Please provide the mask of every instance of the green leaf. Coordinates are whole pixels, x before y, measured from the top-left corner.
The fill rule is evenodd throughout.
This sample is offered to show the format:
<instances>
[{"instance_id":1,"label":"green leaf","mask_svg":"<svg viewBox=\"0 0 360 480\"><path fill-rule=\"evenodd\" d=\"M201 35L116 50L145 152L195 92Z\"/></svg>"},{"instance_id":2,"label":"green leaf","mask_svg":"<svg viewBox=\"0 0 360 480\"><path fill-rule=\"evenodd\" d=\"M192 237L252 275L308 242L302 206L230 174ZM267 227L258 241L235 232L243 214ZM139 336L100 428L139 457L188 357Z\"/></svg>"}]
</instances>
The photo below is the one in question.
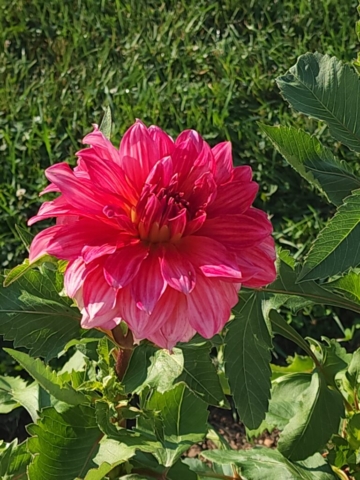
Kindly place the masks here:
<instances>
[{"instance_id":1,"label":"green leaf","mask_svg":"<svg viewBox=\"0 0 360 480\"><path fill-rule=\"evenodd\" d=\"M0 413L8 413L19 406L23 406L29 413L34 423L38 417L37 411L40 410L39 399L39 385L35 382L29 385L25 381L19 377L0 377Z\"/></svg>"},{"instance_id":2,"label":"green leaf","mask_svg":"<svg viewBox=\"0 0 360 480\"><path fill-rule=\"evenodd\" d=\"M347 438L350 445L352 449L357 450L360 448L360 413L356 413L349 419L346 431L347 433Z\"/></svg>"},{"instance_id":3,"label":"green leaf","mask_svg":"<svg viewBox=\"0 0 360 480\"><path fill-rule=\"evenodd\" d=\"M112 119L111 110L109 106L107 106L104 113L99 129L104 135L106 138L110 139L111 135L112 125Z\"/></svg>"},{"instance_id":4,"label":"green leaf","mask_svg":"<svg viewBox=\"0 0 360 480\"><path fill-rule=\"evenodd\" d=\"M12 356L41 386L46 391L60 401L73 405L78 405L88 403L86 396L82 393L75 390L68 384L63 381L50 367L45 365L40 359L34 359L25 353L6 348L4 350Z\"/></svg>"},{"instance_id":5,"label":"green leaf","mask_svg":"<svg viewBox=\"0 0 360 480\"><path fill-rule=\"evenodd\" d=\"M19 445L17 444L17 440L7 444L0 440L0 476L1 480L27 480L26 469L30 462L32 456L28 453L25 442Z\"/></svg>"},{"instance_id":6,"label":"green leaf","mask_svg":"<svg viewBox=\"0 0 360 480\"><path fill-rule=\"evenodd\" d=\"M222 390L219 377L209 355L211 347L210 343L203 341L199 343L181 346L173 349L172 354L165 350L157 350L153 347L147 344L141 345L134 350L127 370L122 382L125 387L125 393L139 393L149 386L155 388L161 393L165 392L180 382L184 382L190 389L194 393L208 404L219 406L225 406L227 402Z\"/></svg>"},{"instance_id":7,"label":"green leaf","mask_svg":"<svg viewBox=\"0 0 360 480\"><path fill-rule=\"evenodd\" d=\"M96 424L95 409L88 406L77 406L59 414L54 408L47 408L41 413L39 422L28 427L28 431L32 436L28 441L29 452L33 455L33 460L29 468L29 480L73 480L77 477L83 478L88 470L97 466L93 461L99 449L99 443L103 435Z\"/></svg>"},{"instance_id":8,"label":"green leaf","mask_svg":"<svg viewBox=\"0 0 360 480\"><path fill-rule=\"evenodd\" d=\"M353 385L355 388L356 384L360 384L360 349L359 347L352 355L352 356L348 369L348 375L352 385Z\"/></svg>"},{"instance_id":9,"label":"green leaf","mask_svg":"<svg viewBox=\"0 0 360 480\"><path fill-rule=\"evenodd\" d=\"M360 304L360 274L353 271L350 271L348 274L330 283L329 287L335 291L343 295L350 300Z\"/></svg>"},{"instance_id":10,"label":"green leaf","mask_svg":"<svg viewBox=\"0 0 360 480\"><path fill-rule=\"evenodd\" d=\"M22 264L16 266L8 272L7 271L5 279L3 284L4 288L9 286L20 278L24 275L30 270L40 266L45 263L50 264L57 264L57 261L52 257L48 255L44 255L35 262L30 263L26 258Z\"/></svg>"},{"instance_id":11,"label":"green leaf","mask_svg":"<svg viewBox=\"0 0 360 480\"><path fill-rule=\"evenodd\" d=\"M274 380L288 374L293 373L305 373L303 372L309 373L313 370L314 366L314 362L311 358L307 356L303 356L299 355L295 352L294 357L289 357L285 360L288 362L288 366L282 366L274 364L271 364L272 375L272 379Z\"/></svg>"},{"instance_id":12,"label":"green leaf","mask_svg":"<svg viewBox=\"0 0 360 480\"><path fill-rule=\"evenodd\" d=\"M262 289L263 292L273 293L277 295L280 294L282 298L280 304L285 304L291 308L292 304L285 301L298 297L298 298L302 297L316 304L330 305L349 309L354 311L360 313L360 308L357 302L336 294L336 292L331 290L332 283L326 284L327 289L323 286L319 285L314 281L308 280L298 284L297 281L298 271L281 260L278 265L278 276L276 280L266 288Z\"/></svg>"},{"instance_id":13,"label":"green leaf","mask_svg":"<svg viewBox=\"0 0 360 480\"><path fill-rule=\"evenodd\" d=\"M252 480L327 480L335 480L336 478L331 469L320 454L318 453L305 461L296 463L292 463L276 450L260 447L250 450L233 451L213 450L209 450L202 452L202 456L206 459L212 462L222 464L235 464L241 468L241 474Z\"/></svg>"},{"instance_id":14,"label":"green leaf","mask_svg":"<svg viewBox=\"0 0 360 480\"><path fill-rule=\"evenodd\" d=\"M152 391L145 404L145 409L156 412L160 412L162 422L164 438L163 447L154 452L154 455L161 464L165 466L172 466L187 449L193 444L202 440L206 434L208 413L206 404L198 398L183 384L179 384L172 389L163 393ZM154 437L154 427L156 427L151 419L146 420L140 417L138 424L139 431L147 435Z\"/></svg>"},{"instance_id":15,"label":"green leaf","mask_svg":"<svg viewBox=\"0 0 360 480\"><path fill-rule=\"evenodd\" d=\"M360 109L360 80L353 68L344 64L334 57L326 55L308 53L299 57L296 64L285 75L278 78L277 82L283 96L293 108L304 114L326 122L333 137L355 151L360 153L360 124L358 120L358 113Z\"/></svg>"},{"instance_id":16,"label":"green leaf","mask_svg":"<svg viewBox=\"0 0 360 480\"><path fill-rule=\"evenodd\" d=\"M233 395L234 401L242 422L250 429L254 429L258 427L264 418L267 410L271 384L270 380L271 376L270 362L271 356L270 350L272 346L269 332L263 316L261 302L264 295L258 294L250 297L240 311L235 313L235 319L230 322L225 341L226 345L224 350L225 370Z\"/></svg>"},{"instance_id":17,"label":"green leaf","mask_svg":"<svg viewBox=\"0 0 360 480\"><path fill-rule=\"evenodd\" d=\"M78 310L70 307L70 300L59 296L58 292L62 289L61 276L55 272L45 269L43 274L36 270L30 270L15 283L6 288L0 287L0 333L8 340L14 340L14 347L25 347L29 349L32 356L42 356L47 361L57 356L62 350L66 343L75 338L80 338L80 316Z\"/></svg>"},{"instance_id":18,"label":"green leaf","mask_svg":"<svg viewBox=\"0 0 360 480\"><path fill-rule=\"evenodd\" d=\"M344 415L344 410L343 399L340 393L327 387L325 379L315 371L312 376L311 383L302 396L299 406L295 415L286 426L280 436L278 444L278 449L283 455L292 460L303 460L322 448L330 438L332 434L337 433L341 419Z\"/></svg>"},{"instance_id":19,"label":"green leaf","mask_svg":"<svg viewBox=\"0 0 360 480\"><path fill-rule=\"evenodd\" d=\"M198 459L194 458L185 458L183 461L193 472L197 474L197 480L213 480L214 478L223 479L232 479L239 478L234 476L238 469L232 465L228 464L220 464L213 462L210 467L209 462L206 463ZM182 477L185 479L187 480L187 477Z\"/></svg>"},{"instance_id":20,"label":"green leaf","mask_svg":"<svg viewBox=\"0 0 360 480\"><path fill-rule=\"evenodd\" d=\"M266 133L274 145L292 167L304 178L309 182L314 185L327 197L329 201L338 206L354 190L360 188L360 180L354 174L349 166L343 161L337 160L329 149L324 147L316 138L305 132L292 127L271 127L260 123L260 128Z\"/></svg>"},{"instance_id":21,"label":"green leaf","mask_svg":"<svg viewBox=\"0 0 360 480\"><path fill-rule=\"evenodd\" d=\"M319 234L307 256L303 267L297 281L312 280L328 277L345 272L351 267L357 266L360 262L360 246L359 242L360 234L360 190L356 190L351 196L346 198L343 204L329 221L323 230Z\"/></svg>"}]
</instances>

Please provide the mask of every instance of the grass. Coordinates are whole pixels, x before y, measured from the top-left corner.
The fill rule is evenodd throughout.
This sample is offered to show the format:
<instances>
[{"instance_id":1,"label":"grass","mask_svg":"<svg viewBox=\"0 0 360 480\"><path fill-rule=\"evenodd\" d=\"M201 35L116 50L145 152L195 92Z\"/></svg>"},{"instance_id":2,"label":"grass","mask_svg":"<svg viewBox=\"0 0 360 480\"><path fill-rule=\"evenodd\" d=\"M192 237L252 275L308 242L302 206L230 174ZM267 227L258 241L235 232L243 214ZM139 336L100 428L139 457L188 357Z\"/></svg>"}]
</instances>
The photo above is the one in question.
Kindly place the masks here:
<instances>
[{"instance_id":1,"label":"grass","mask_svg":"<svg viewBox=\"0 0 360 480\"><path fill-rule=\"evenodd\" d=\"M71 159L80 146L80 140L91 128L91 123L100 123L103 105L111 105L115 123L113 138L118 143L126 128L138 117L148 124L157 124L174 135L184 128L197 128L211 144L226 139L232 140L236 163L251 164L262 189L257 203L272 215L278 241L300 256L330 213L329 207L288 167L258 130L256 122L304 125L316 133L323 127L294 114L281 98L274 79L293 65L300 54L315 50L336 55L347 62L355 58L358 47L355 31L357 1L317 0L261 0L246 2L227 0L212 2L204 0L129 0L125 1L61 0L10 0L0 5L0 41L4 48L0 54L0 263L4 267L16 264L25 253L13 226L24 223L39 207L38 193L46 183L42 170L55 162Z\"/></svg>"}]
</instances>

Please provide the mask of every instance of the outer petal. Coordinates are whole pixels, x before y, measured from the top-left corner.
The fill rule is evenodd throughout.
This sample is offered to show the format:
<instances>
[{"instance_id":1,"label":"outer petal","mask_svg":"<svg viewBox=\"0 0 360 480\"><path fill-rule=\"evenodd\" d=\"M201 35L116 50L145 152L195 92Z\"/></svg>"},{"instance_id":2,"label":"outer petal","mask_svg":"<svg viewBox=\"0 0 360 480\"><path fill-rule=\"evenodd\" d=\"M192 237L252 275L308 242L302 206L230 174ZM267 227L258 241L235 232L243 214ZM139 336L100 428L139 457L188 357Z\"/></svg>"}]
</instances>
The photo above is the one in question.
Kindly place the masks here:
<instances>
[{"instance_id":1,"label":"outer petal","mask_svg":"<svg viewBox=\"0 0 360 480\"><path fill-rule=\"evenodd\" d=\"M182 294L169 289L167 301L171 302L174 306L172 313L161 327L147 338L160 347L170 350L179 342L188 342L196 333L195 329L191 327L188 317L187 304L187 298Z\"/></svg>"},{"instance_id":2,"label":"outer petal","mask_svg":"<svg viewBox=\"0 0 360 480\"><path fill-rule=\"evenodd\" d=\"M231 142L223 142L218 144L212 148L212 152L214 157L216 166L215 175L215 179L218 185L226 182L230 180L234 167L233 168L232 149Z\"/></svg>"},{"instance_id":3,"label":"outer petal","mask_svg":"<svg viewBox=\"0 0 360 480\"><path fill-rule=\"evenodd\" d=\"M161 260L161 269L162 275L171 288L188 295L195 287L196 275L195 269L190 261L180 253L176 247L170 244L163 248L163 256Z\"/></svg>"},{"instance_id":4,"label":"outer petal","mask_svg":"<svg viewBox=\"0 0 360 480\"><path fill-rule=\"evenodd\" d=\"M148 132L154 141L157 146L158 150L159 158L162 158L166 156L171 155L175 147L173 139L165 132L157 126L152 126L148 127Z\"/></svg>"},{"instance_id":5,"label":"outer petal","mask_svg":"<svg viewBox=\"0 0 360 480\"><path fill-rule=\"evenodd\" d=\"M190 324L196 331L205 338L210 338L220 331L229 319L231 313L231 309L238 301L238 297L237 292L240 287L231 283L222 282L221 280L203 277L199 275L197 281L195 289L188 297L188 312Z\"/></svg>"},{"instance_id":6,"label":"outer petal","mask_svg":"<svg viewBox=\"0 0 360 480\"><path fill-rule=\"evenodd\" d=\"M68 265L65 272L64 279L64 287L67 295L71 298L75 297L76 293L82 288L84 281L88 274L95 269L97 266L94 262L91 266L87 265L80 257L78 259L71 261Z\"/></svg>"},{"instance_id":7,"label":"outer petal","mask_svg":"<svg viewBox=\"0 0 360 480\"><path fill-rule=\"evenodd\" d=\"M103 315L114 308L116 301L116 289L113 288L105 281L102 266L100 263L95 270L89 273L86 278L83 285L83 299L84 307L90 318L100 315Z\"/></svg>"},{"instance_id":8,"label":"outer petal","mask_svg":"<svg viewBox=\"0 0 360 480\"><path fill-rule=\"evenodd\" d=\"M276 278L276 274L275 261L276 257L274 241L272 237L269 237L261 243L251 248L244 249L237 259L240 268L243 275L243 285L250 288L260 288L273 282Z\"/></svg>"},{"instance_id":9,"label":"outer petal","mask_svg":"<svg viewBox=\"0 0 360 480\"><path fill-rule=\"evenodd\" d=\"M42 231L34 237L30 247L29 258L30 262L34 262L42 256L46 254L52 254L49 252L53 243L55 235L62 230L63 226L62 225L50 227Z\"/></svg>"},{"instance_id":10,"label":"outer petal","mask_svg":"<svg viewBox=\"0 0 360 480\"><path fill-rule=\"evenodd\" d=\"M272 226L265 212L252 208L240 215L225 215L209 219L207 219L203 226L196 233L196 235L207 236L216 240L225 246L235 249L240 252L244 248L252 246L262 241L272 233Z\"/></svg>"},{"instance_id":11,"label":"outer petal","mask_svg":"<svg viewBox=\"0 0 360 480\"><path fill-rule=\"evenodd\" d=\"M208 218L219 216L226 214L240 214L246 212L251 206L254 201L258 191L258 184L254 182L247 183L243 182L230 182L219 187L218 186L216 197L214 201L207 209Z\"/></svg>"},{"instance_id":12,"label":"outer petal","mask_svg":"<svg viewBox=\"0 0 360 480\"><path fill-rule=\"evenodd\" d=\"M148 255L149 249L139 242L118 249L117 252L108 257L104 264L104 275L108 284L116 288L121 288L129 284L137 274L143 261Z\"/></svg>"},{"instance_id":13,"label":"outer petal","mask_svg":"<svg viewBox=\"0 0 360 480\"><path fill-rule=\"evenodd\" d=\"M99 157L110 162L114 162L120 165L121 161L119 151L113 145L110 140L108 140L98 128L99 127L94 123L94 131L86 135L81 143L91 145L91 149L94 150ZM81 156L87 150L83 150L76 154Z\"/></svg>"},{"instance_id":14,"label":"outer petal","mask_svg":"<svg viewBox=\"0 0 360 480\"><path fill-rule=\"evenodd\" d=\"M46 202L42 204L37 215L32 217L28 221L28 225L30 226L37 222L47 218L62 216L67 216L74 215L78 216L84 214L80 209L76 209L66 201L66 199L62 196L61 196L52 201Z\"/></svg>"},{"instance_id":15,"label":"outer petal","mask_svg":"<svg viewBox=\"0 0 360 480\"><path fill-rule=\"evenodd\" d=\"M82 312L81 326L85 329L96 328L100 328L108 330L111 330L117 326L121 321L119 314L116 308L107 311L103 314L99 314L91 317L87 311L83 309Z\"/></svg>"},{"instance_id":16,"label":"outer petal","mask_svg":"<svg viewBox=\"0 0 360 480\"><path fill-rule=\"evenodd\" d=\"M137 307L150 315L153 311L158 301L166 289L166 283L161 273L159 258L156 252L152 253L143 261L137 274L131 282L131 293Z\"/></svg>"}]
</instances>

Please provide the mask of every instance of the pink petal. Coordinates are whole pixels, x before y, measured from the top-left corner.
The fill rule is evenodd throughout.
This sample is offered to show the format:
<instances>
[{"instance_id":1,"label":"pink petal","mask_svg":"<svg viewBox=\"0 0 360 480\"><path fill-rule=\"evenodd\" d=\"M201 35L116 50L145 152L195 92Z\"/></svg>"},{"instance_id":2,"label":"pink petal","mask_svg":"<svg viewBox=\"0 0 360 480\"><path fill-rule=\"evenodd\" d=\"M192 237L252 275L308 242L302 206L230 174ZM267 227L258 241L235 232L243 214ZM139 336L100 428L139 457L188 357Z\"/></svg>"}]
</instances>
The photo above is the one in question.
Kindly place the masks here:
<instances>
[{"instance_id":1,"label":"pink petal","mask_svg":"<svg viewBox=\"0 0 360 480\"><path fill-rule=\"evenodd\" d=\"M157 145L152 138L146 127L141 121L137 120L135 124L126 131L122 139L120 146L120 156L123 157L128 156L136 159L138 167L137 174L140 178L141 177L144 181L151 169L160 158L160 157ZM126 165L122 162L123 167L126 172Z\"/></svg>"},{"instance_id":2,"label":"pink petal","mask_svg":"<svg viewBox=\"0 0 360 480\"><path fill-rule=\"evenodd\" d=\"M94 316L90 316L86 310L82 310L81 327L85 329L97 328L101 328L107 330L111 330L117 326L121 321L119 314L116 308L107 311L103 314L98 314Z\"/></svg>"},{"instance_id":3,"label":"pink petal","mask_svg":"<svg viewBox=\"0 0 360 480\"><path fill-rule=\"evenodd\" d=\"M150 252L149 256L143 261L137 274L131 282L131 293L137 307L150 315L153 311L158 301L166 289L166 283L161 272L159 258L157 253Z\"/></svg>"},{"instance_id":4,"label":"pink petal","mask_svg":"<svg viewBox=\"0 0 360 480\"><path fill-rule=\"evenodd\" d=\"M116 252L108 257L104 264L104 275L108 284L116 288L121 288L127 285L137 274L143 261L148 255L148 248L144 246L141 242L138 242L118 249Z\"/></svg>"},{"instance_id":5,"label":"pink petal","mask_svg":"<svg viewBox=\"0 0 360 480\"><path fill-rule=\"evenodd\" d=\"M212 148L212 152L215 160L215 179L218 185L226 182L230 180L234 167L233 168L232 149L231 142L223 142L218 144Z\"/></svg>"},{"instance_id":6,"label":"pink petal","mask_svg":"<svg viewBox=\"0 0 360 480\"><path fill-rule=\"evenodd\" d=\"M250 166L244 165L243 166L239 166L234 168L233 170L232 177L232 181L237 182L242 182L249 183L252 179L252 169Z\"/></svg>"},{"instance_id":7,"label":"pink petal","mask_svg":"<svg viewBox=\"0 0 360 480\"><path fill-rule=\"evenodd\" d=\"M99 157L109 162L114 162L120 165L121 163L119 151L114 147L110 140L106 138L103 134L98 128L98 126L94 124L94 131L86 135L81 143L91 145L91 149L94 150ZM76 155L81 155L87 151L83 150Z\"/></svg>"},{"instance_id":8,"label":"pink petal","mask_svg":"<svg viewBox=\"0 0 360 480\"><path fill-rule=\"evenodd\" d=\"M216 240L221 243L226 247L230 247L239 251L243 248L249 247L262 241L272 233L272 226L265 212L254 208L250 208L241 215L225 215L209 219L207 219L203 226L196 233L196 235L207 236Z\"/></svg>"},{"instance_id":9,"label":"pink petal","mask_svg":"<svg viewBox=\"0 0 360 480\"><path fill-rule=\"evenodd\" d=\"M169 290L167 301L173 303L174 308L171 314L158 330L148 336L148 339L160 347L170 350L179 342L187 342L195 335L196 331L191 326L188 319L187 305L187 301L185 296L171 289L167 289Z\"/></svg>"},{"instance_id":10,"label":"pink petal","mask_svg":"<svg viewBox=\"0 0 360 480\"><path fill-rule=\"evenodd\" d=\"M268 237L261 243L253 247L245 249L238 255L237 260L243 276L242 282L244 286L251 288L260 288L273 282L276 278L276 273L275 262L276 258L274 241L272 237Z\"/></svg>"},{"instance_id":11,"label":"pink petal","mask_svg":"<svg viewBox=\"0 0 360 480\"><path fill-rule=\"evenodd\" d=\"M189 294L194 289L196 280L196 272L191 262L181 255L176 247L169 244L164 247L163 252L163 256L161 260L161 269L162 275L170 287L171 287L185 294Z\"/></svg>"},{"instance_id":12,"label":"pink petal","mask_svg":"<svg viewBox=\"0 0 360 480\"><path fill-rule=\"evenodd\" d=\"M239 286L216 279L207 278L199 275L197 279L196 286L192 293L187 297L188 303L188 312L190 324L199 334L205 338L211 338L221 330L229 319L231 313L231 309L238 301L238 293Z\"/></svg>"},{"instance_id":13,"label":"pink petal","mask_svg":"<svg viewBox=\"0 0 360 480\"><path fill-rule=\"evenodd\" d=\"M240 214L249 209L254 201L258 191L258 184L254 182L247 183L241 182L230 182L217 188L217 193L214 202L207 208L208 218L225 214Z\"/></svg>"},{"instance_id":14,"label":"pink petal","mask_svg":"<svg viewBox=\"0 0 360 480\"><path fill-rule=\"evenodd\" d=\"M102 265L100 263L96 269L92 270L86 277L83 284L83 299L84 307L90 318L93 318L98 315L103 315L115 307L117 290L109 286L104 277Z\"/></svg>"},{"instance_id":15,"label":"pink petal","mask_svg":"<svg viewBox=\"0 0 360 480\"><path fill-rule=\"evenodd\" d=\"M178 247L181 255L186 257L194 267L198 269L207 277L218 277L225 280L230 280L238 282L242 279L242 273L238 265L237 257L226 249L223 245L211 238L196 236L190 236L185 238L180 242Z\"/></svg>"},{"instance_id":16,"label":"pink petal","mask_svg":"<svg viewBox=\"0 0 360 480\"><path fill-rule=\"evenodd\" d=\"M88 265L80 258L69 262L65 272L64 279L64 287L67 295L71 298L75 297L76 293L82 288L84 281L87 275L96 268L96 264Z\"/></svg>"},{"instance_id":17,"label":"pink petal","mask_svg":"<svg viewBox=\"0 0 360 480\"><path fill-rule=\"evenodd\" d=\"M155 143L157 145L159 157L160 158L171 155L175 147L173 139L165 132L157 126L151 126L148 128L148 132Z\"/></svg>"},{"instance_id":18,"label":"pink petal","mask_svg":"<svg viewBox=\"0 0 360 480\"><path fill-rule=\"evenodd\" d=\"M52 201L46 202L42 204L37 215L32 217L28 221L29 227L38 221L56 216L60 216L81 215L81 211L76 209L67 203L66 199L62 196L61 196Z\"/></svg>"},{"instance_id":19,"label":"pink petal","mask_svg":"<svg viewBox=\"0 0 360 480\"><path fill-rule=\"evenodd\" d=\"M40 258L46 254L52 254L49 252L53 243L55 235L62 230L63 227L61 226L53 226L46 229L37 234L34 238L32 242L30 247L29 258L30 262L33 262Z\"/></svg>"}]
</instances>

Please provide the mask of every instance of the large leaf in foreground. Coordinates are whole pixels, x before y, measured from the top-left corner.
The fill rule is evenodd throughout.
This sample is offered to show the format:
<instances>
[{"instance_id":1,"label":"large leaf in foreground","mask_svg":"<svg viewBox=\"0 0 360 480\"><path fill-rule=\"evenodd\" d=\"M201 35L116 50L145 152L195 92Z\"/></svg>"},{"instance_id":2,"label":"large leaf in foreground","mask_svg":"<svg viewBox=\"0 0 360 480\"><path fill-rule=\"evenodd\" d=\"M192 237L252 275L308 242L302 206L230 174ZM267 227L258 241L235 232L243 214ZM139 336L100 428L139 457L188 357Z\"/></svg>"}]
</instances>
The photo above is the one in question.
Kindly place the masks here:
<instances>
[{"instance_id":1,"label":"large leaf in foreground","mask_svg":"<svg viewBox=\"0 0 360 480\"><path fill-rule=\"evenodd\" d=\"M343 143L356 152L360 152L360 123L357 118L360 110L360 80L354 69L335 58L317 53L308 53L299 57L297 62L285 75L278 78L277 82L283 96L296 110L309 116L326 122L329 127L331 135L337 140Z\"/></svg>"},{"instance_id":2,"label":"large leaf in foreground","mask_svg":"<svg viewBox=\"0 0 360 480\"><path fill-rule=\"evenodd\" d=\"M357 266L360 262L360 190L357 190L350 196L345 199L344 203L318 236L305 260L303 268L298 278L298 281L311 280L327 277L345 272L351 267Z\"/></svg>"},{"instance_id":3,"label":"large leaf in foreground","mask_svg":"<svg viewBox=\"0 0 360 480\"><path fill-rule=\"evenodd\" d=\"M241 474L252 480L316 480L335 480L336 478L331 469L320 454L318 453L305 461L296 463L292 463L283 456L276 450L265 448L257 448L250 450L234 451L210 450L202 452L202 456L211 462L223 464L229 464L233 463L241 468Z\"/></svg>"},{"instance_id":4,"label":"large leaf in foreground","mask_svg":"<svg viewBox=\"0 0 360 480\"><path fill-rule=\"evenodd\" d=\"M353 190L360 188L360 179L355 176L350 168L344 161L340 161L336 159L330 150L322 145L317 138L301 130L291 127L273 127L261 124L260 127L268 136L274 145L294 169L304 178L309 182L314 185L335 205L340 205L345 197L349 196Z\"/></svg>"},{"instance_id":5,"label":"large leaf in foreground","mask_svg":"<svg viewBox=\"0 0 360 480\"><path fill-rule=\"evenodd\" d=\"M258 427L264 418L267 411L271 384L270 380L271 376L270 362L271 356L271 338L263 316L261 303L263 294L251 296L239 312L235 312L235 319L229 323L224 354L226 375L233 394L234 401L242 422L250 429L254 429Z\"/></svg>"},{"instance_id":6,"label":"large leaf in foreground","mask_svg":"<svg viewBox=\"0 0 360 480\"><path fill-rule=\"evenodd\" d=\"M92 460L98 451L98 445L103 435L96 423L94 407L78 406L60 414L53 408L47 408L41 414L39 422L28 427L28 431L32 436L28 441L29 450L34 457L29 469L29 480L72 480L77 477L83 478L89 469L97 466Z\"/></svg>"},{"instance_id":7,"label":"large leaf in foreground","mask_svg":"<svg viewBox=\"0 0 360 480\"><path fill-rule=\"evenodd\" d=\"M16 282L5 288L0 286L0 334L4 335L4 339L14 340L14 347L25 347L29 349L32 356L43 356L47 362L56 356L71 339L80 337L79 313L75 308L71 308L69 299L57 295L61 288L60 277L56 272L45 270L43 274L36 270L30 270Z\"/></svg>"},{"instance_id":8,"label":"large leaf in foreground","mask_svg":"<svg viewBox=\"0 0 360 480\"><path fill-rule=\"evenodd\" d=\"M339 392L329 389L323 377L315 371L312 377L311 383L304 393L295 415L286 426L282 432L278 444L279 451L285 456L292 460L303 460L323 448L333 433L337 433L341 419L344 415L344 408L342 396Z\"/></svg>"},{"instance_id":9,"label":"large leaf in foreground","mask_svg":"<svg viewBox=\"0 0 360 480\"><path fill-rule=\"evenodd\" d=\"M171 390L167 391L163 394L156 391L152 392L145 405L146 409L155 412L159 412L160 416L157 421L155 416L146 421L141 417L138 424L138 429L148 435L154 436L154 430L164 446L158 450L153 454L163 466L172 466L181 455L193 444L202 440L206 434L208 413L206 404L198 398L183 384L179 384Z\"/></svg>"}]
</instances>

